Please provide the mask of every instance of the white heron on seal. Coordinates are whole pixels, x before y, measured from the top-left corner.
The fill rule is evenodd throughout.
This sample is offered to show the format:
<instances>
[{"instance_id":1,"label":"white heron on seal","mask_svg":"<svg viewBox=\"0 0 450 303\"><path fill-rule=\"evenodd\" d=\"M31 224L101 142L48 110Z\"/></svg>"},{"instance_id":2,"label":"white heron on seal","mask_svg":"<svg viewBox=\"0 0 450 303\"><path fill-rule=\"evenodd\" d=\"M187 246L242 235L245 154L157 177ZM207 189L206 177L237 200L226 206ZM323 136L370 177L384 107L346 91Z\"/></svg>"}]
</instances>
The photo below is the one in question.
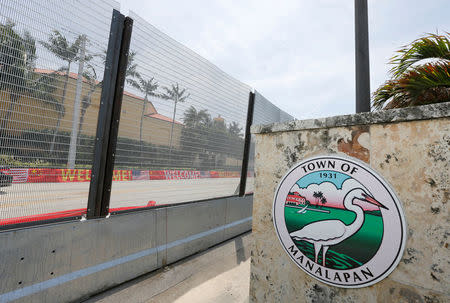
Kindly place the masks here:
<instances>
[{"instance_id":1,"label":"white heron on seal","mask_svg":"<svg viewBox=\"0 0 450 303\"><path fill-rule=\"evenodd\" d=\"M364 223L364 211L361 206L354 204L355 199L367 202L382 208L388 209L382 204L369 195L368 195L366 191L360 188L356 188L351 190L345 195L343 204L346 210L352 211L356 214L356 218L351 224L347 225L340 220L325 220L313 222L294 232L290 233L291 238L298 241L303 240L314 244L315 262L318 263L318 256L322 248L322 254L323 266L325 266L325 258L328 248L341 242L353 235L361 228Z\"/></svg>"}]
</instances>

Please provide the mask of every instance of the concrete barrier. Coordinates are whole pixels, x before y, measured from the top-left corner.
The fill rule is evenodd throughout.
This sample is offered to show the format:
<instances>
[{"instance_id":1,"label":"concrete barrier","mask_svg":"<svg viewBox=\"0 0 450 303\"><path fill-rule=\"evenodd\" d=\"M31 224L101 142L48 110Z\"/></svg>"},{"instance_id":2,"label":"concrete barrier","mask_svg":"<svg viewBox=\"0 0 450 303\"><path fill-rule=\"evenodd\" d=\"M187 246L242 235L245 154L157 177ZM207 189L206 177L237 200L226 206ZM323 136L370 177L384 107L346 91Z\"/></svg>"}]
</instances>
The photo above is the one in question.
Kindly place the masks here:
<instances>
[{"instance_id":1,"label":"concrete barrier","mask_svg":"<svg viewBox=\"0 0 450 303\"><path fill-rule=\"evenodd\" d=\"M161 270L157 270L92 297L84 303L120 303L125 302L129 303L148 302L173 302L177 300L183 302L245 302L248 298L249 266L250 251L252 242L251 231L228 240L205 251L183 259L168 266ZM185 297L187 292L191 292L189 299ZM199 293L202 297L198 297Z\"/></svg>"},{"instance_id":2,"label":"concrete barrier","mask_svg":"<svg viewBox=\"0 0 450 303\"><path fill-rule=\"evenodd\" d=\"M250 295L251 302L450 302L450 287L448 238L450 227L448 208L450 193L449 179L450 165L450 103L445 103L411 108L300 121L251 127L256 139L254 204L253 211L253 233L255 244L252 253ZM369 287L357 289L342 289L319 282L298 268L283 249L277 237L272 220L272 205L276 188L283 175L296 163L309 157L325 154L340 154L364 161L387 180L398 194L405 212L408 234L405 252L399 265L387 278Z\"/></svg>"},{"instance_id":3,"label":"concrete barrier","mask_svg":"<svg viewBox=\"0 0 450 303\"><path fill-rule=\"evenodd\" d=\"M60 223L0 232L0 259L1 265L0 302L67 302L76 301L114 286L215 245L251 229L251 215L252 195L241 198L234 197L215 199L129 213L116 215L103 219Z\"/></svg>"}]
</instances>

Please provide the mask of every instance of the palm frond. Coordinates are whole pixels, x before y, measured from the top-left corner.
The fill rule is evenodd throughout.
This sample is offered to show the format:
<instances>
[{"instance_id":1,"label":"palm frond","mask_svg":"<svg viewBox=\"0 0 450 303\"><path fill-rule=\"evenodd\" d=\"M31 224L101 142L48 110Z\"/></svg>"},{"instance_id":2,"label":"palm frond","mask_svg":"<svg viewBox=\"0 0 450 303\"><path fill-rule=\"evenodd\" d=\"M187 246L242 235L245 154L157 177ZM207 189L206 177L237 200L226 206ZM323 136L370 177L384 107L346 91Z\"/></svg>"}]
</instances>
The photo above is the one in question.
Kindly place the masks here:
<instances>
[{"instance_id":1,"label":"palm frond","mask_svg":"<svg viewBox=\"0 0 450 303\"><path fill-rule=\"evenodd\" d=\"M130 51L128 57L127 67L126 72L126 78L128 79L132 78L133 79L140 79L141 77L141 76L137 70L137 66L139 66L133 61L135 61L136 51Z\"/></svg>"},{"instance_id":2,"label":"palm frond","mask_svg":"<svg viewBox=\"0 0 450 303\"><path fill-rule=\"evenodd\" d=\"M187 91L187 89L185 88L180 90L179 84L177 82L176 84L172 84L170 88L168 87L162 87L162 88L165 92L160 95L163 99L176 101L177 102L185 102L190 96L190 94L184 95Z\"/></svg>"},{"instance_id":3,"label":"palm frond","mask_svg":"<svg viewBox=\"0 0 450 303\"><path fill-rule=\"evenodd\" d=\"M54 30L52 34L49 36L48 41L40 41L41 46L42 45L56 56L62 60L70 62L78 60L77 55L83 38L82 35L78 36L75 41L71 45L64 35L59 32L58 30Z\"/></svg>"},{"instance_id":4,"label":"palm frond","mask_svg":"<svg viewBox=\"0 0 450 303\"><path fill-rule=\"evenodd\" d=\"M186 126L192 128L199 128L208 127L211 120L211 117L207 110L203 109L198 111L195 107L191 105L184 113L183 121Z\"/></svg>"},{"instance_id":5,"label":"palm frond","mask_svg":"<svg viewBox=\"0 0 450 303\"><path fill-rule=\"evenodd\" d=\"M396 55L391 58L390 62L393 66L390 71L396 79L399 77L410 68L422 60L427 59L450 60L450 42L447 32L447 36L443 35L429 34L412 42L412 43L401 48Z\"/></svg>"},{"instance_id":6,"label":"palm frond","mask_svg":"<svg viewBox=\"0 0 450 303\"><path fill-rule=\"evenodd\" d=\"M429 63L411 68L408 72L402 74L400 78L387 81L374 92L372 100L372 105L374 109L388 109L442 102L450 101L450 64L443 62L438 62L434 63Z\"/></svg>"},{"instance_id":7,"label":"palm frond","mask_svg":"<svg viewBox=\"0 0 450 303\"><path fill-rule=\"evenodd\" d=\"M450 101L450 64L443 62L439 62L434 64L427 64L414 68L401 79L401 86L403 89L408 91L411 101L411 105L421 105L439 102L445 102Z\"/></svg>"},{"instance_id":8,"label":"palm frond","mask_svg":"<svg viewBox=\"0 0 450 303\"><path fill-rule=\"evenodd\" d=\"M28 31L25 31L23 35L18 34L14 28L15 24L7 21L5 24L0 23L0 89L9 91L10 93L15 94L22 93L27 90L27 86L31 76L35 65L36 55L36 49L35 40Z\"/></svg>"},{"instance_id":9,"label":"palm frond","mask_svg":"<svg viewBox=\"0 0 450 303\"><path fill-rule=\"evenodd\" d=\"M36 41L34 37L32 36L30 32L26 31L25 31L22 38L26 56L26 64L29 68L33 68L34 63L37 58L36 53Z\"/></svg>"},{"instance_id":10,"label":"palm frond","mask_svg":"<svg viewBox=\"0 0 450 303\"><path fill-rule=\"evenodd\" d=\"M139 90L141 90L141 88L139 82L134 79L127 78L129 79L126 79L127 84Z\"/></svg>"},{"instance_id":11,"label":"palm frond","mask_svg":"<svg viewBox=\"0 0 450 303\"><path fill-rule=\"evenodd\" d=\"M154 95L155 94L154 92L158 89L159 85L157 81L156 82L153 76L151 79L145 80L142 78L140 78L139 83L140 81L141 90L145 93L150 95Z\"/></svg>"}]
</instances>

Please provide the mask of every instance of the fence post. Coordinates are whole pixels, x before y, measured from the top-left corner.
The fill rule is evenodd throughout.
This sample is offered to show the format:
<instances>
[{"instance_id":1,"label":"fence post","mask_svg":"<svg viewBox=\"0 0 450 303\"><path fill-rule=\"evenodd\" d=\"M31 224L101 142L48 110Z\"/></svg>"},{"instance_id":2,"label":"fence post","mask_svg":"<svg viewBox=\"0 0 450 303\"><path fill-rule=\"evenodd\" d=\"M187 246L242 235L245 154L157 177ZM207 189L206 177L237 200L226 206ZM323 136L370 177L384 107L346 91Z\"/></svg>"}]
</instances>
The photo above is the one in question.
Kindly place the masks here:
<instances>
[{"instance_id":1,"label":"fence post","mask_svg":"<svg viewBox=\"0 0 450 303\"><path fill-rule=\"evenodd\" d=\"M87 219L103 217L108 214L115 155L118 131L122 101L129 48L132 30L133 20L114 9L112 18L110 36L106 57L105 70L99 110L93 165L89 193L87 215Z\"/></svg>"},{"instance_id":2,"label":"fence post","mask_svg":"<svg viewBox=\"0 0 450 303\"><path fill-rule=\"evenodd\" d=\"M254 91L249 93L249 97L246 127L245 131L243 160L242 163L240 181L239 196L244 196L245 194L246 183L247 177L249 157L250 151L250 147L251 137L250 128L253 122L253 115L254 109L255 95Z\"/></svg>"},{"instance_id":3,"label":"fence post","mask_svg":"<svg viewBox=\"0 0 450 303\"><path fill-rule=\"evenodd\" d=\"M366 112L370 112L370 77L369 54L368 20L368 13L367 0L355 0L355 49L356 81L356 113Z\"/></svg>"}]
</instances>

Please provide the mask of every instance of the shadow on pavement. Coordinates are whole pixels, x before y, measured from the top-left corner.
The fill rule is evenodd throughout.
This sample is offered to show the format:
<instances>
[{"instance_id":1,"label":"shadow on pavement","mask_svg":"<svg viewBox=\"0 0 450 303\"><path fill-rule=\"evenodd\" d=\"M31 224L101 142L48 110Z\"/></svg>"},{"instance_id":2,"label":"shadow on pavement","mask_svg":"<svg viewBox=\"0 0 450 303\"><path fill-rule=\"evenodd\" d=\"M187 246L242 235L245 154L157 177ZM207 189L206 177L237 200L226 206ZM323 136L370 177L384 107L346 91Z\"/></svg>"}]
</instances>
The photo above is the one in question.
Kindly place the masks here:
<instances>
[{"instance_id":1,"label":"shadow on pavement","mask_svg":"<svg viewBox=\"0 0 450 303\"><path fill-rule=\"evenodd\" d=\"M213 247L203 252L190 256L170 265L155 271L146 274L115 287L88 299L83 303L124 302L173 302L191 290L214 278L235 268L250 258L250 241L251 233L246 233L241 235ZM244 280L250 277L240 277Z\"/></svg>"}]
</instances>

